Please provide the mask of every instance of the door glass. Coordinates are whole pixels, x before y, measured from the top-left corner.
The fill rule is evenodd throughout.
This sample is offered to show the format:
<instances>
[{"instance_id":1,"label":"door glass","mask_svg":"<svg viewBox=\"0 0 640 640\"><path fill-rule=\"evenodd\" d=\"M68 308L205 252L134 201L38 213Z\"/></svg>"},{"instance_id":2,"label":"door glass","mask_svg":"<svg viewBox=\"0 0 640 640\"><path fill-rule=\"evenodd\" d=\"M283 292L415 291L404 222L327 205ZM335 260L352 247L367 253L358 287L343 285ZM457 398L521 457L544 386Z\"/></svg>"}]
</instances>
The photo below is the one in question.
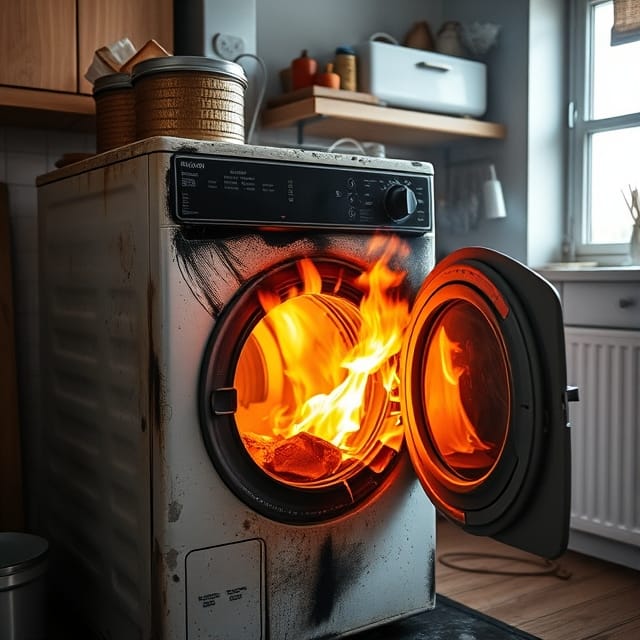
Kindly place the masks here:
<instances>
[{"instance_id":1,"label":"door glass","mask_svg":"<svg viewBox=\"0 0 640 640\"><path fill-rule=\"evenodd\" d=\"M491 325L478 308L465 301L455 301L440 314L431 333L423 370L425 411L431 442L444 467L457 477L466 480L476 480L482 478L491 470L501 453L508 432L510 401L509 370L503 344Z\"/></svg>"}]
</instances>

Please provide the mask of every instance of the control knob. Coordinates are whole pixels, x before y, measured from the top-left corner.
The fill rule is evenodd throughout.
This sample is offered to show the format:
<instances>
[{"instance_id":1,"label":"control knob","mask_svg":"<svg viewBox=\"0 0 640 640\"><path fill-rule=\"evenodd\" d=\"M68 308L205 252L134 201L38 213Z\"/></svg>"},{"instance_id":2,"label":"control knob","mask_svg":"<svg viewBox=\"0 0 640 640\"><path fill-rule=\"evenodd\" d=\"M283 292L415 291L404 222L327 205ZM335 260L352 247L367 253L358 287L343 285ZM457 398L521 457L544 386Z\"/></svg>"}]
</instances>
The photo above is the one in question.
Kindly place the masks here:
<instances>
[{"instance_id":1,"label":"control knob","mask_svg":"<svg viewBox=\"0 0 640 640\"><path fill-rule=\"evenodd\" d=\"M392 220L396 222L401 222L409 216L414 213L417 207L417 199L415 194L411 188L401 184L392 184L386 191L384 198L384 206L387 216Z\"/></svg>"}]
</instances>

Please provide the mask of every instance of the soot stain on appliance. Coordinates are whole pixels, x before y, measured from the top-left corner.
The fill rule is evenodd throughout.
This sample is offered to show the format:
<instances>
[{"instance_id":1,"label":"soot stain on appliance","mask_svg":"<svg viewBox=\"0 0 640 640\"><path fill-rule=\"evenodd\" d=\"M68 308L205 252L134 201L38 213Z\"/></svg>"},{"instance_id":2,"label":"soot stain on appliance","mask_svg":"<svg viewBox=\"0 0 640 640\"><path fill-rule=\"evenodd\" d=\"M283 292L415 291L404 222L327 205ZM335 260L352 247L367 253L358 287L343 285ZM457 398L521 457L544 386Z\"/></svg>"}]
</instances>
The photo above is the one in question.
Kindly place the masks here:
<instances>
[{"instance_id":1,"label":"soot stain on appliance","mask_svg":"<svg viewBox=\"0 0 640 640\"><path fill-rule=\"evenodd\" d=\"M177 567L178 563L178 555L179 555L177 550L172 548L167 553L166 551L165 556L166 564L170 571L175 571Z\"/></svg>"},{"instance_id":2,"label":"soot stain on appliance","mask_svg":"<svg viewBox=\"0 0 640 640\"><path fill-rule=\"evenodd\" d=\"M374 234L346 234L342 235L317 233L269 232L259 234L253 233L215 238L198 236L198 232L179 229L174 233L173 244L178 266L182 276L194 296L210 316L217 317L234 294L248 281L287 259L296 258L337 257L362 267L371 261L368 247ZM410 255L406 258L394 259L394 266L405 271L408 287L415 291L431 267L427 264L419 263Z\"/></svg>"},{"instance_id":3,"label":"soot stain on appliance","mask_svg":"<svg viewBox=\"0 0 640 640\"><path fill-rule=\"evenodd\" d=\"M238 267L241 262L240 258L232 252L234 248L227 244L213 243L207 240L196 240L188 239L179 230L174 237L174 245L178 259L178 263L182 274L194 295L211 316L217 316L224 304L218 291L216 284L221 281L238 287L241 281L241 274Z\"/></svg>"},{"instance_id":4,"label":"soot stain on appliance","mask_svg":"<svg viewBox=\"0 0 640 640\"><path fill-rule=\"evenodd\" d=\"M213 317L218 316L228 301L238 289L250 279L289 257L294 253L302 256L309 254L310 240L307 236L274 233L266 235L250 234L214 239L193 238L177 229L173 239L178 265L182 275L193 294L207 312Z\"/></svg>"},{"instance_id":5,"label":"soot stain on appliance","mask_svg":"<svg viewBox=\"0 0 640 640\"><path fill-rule=\"evenodd\" d=\"M314 589L314 603L310 615L310 623L316 626L330 619L335 605L348 585L355 581L363 571L361 550L364 546L364 542L349 543L341 548L334 544L333 538L330 534L323 542L319 551L317 573Z\"/></svg>"},{"instance_id":6,"label":"soot stain on appliance","mask_svg":"<svg viewBox=\"0 0 640 640\"><path fill-rule=\"evenodd\" d=\"M432 546L428 553L428 580L427 587L429 594L429 600L434 603L436 595L435 586L435 573L436 565L435 548Z\"/></svg>"},{"instance_id":7,"label":"soot stain on appliance","mask_svg":"<svg viewBox=\"0 0 640 640\"><path fill-rule=\"evenodd\" d=\"M165 637L164 628L167 617L167 596L165 583L162 579L161 574L165 572L165 567L159 542L155 537L153 543L153 560L151 564L152 579L151 584L151 609L152 637L157 638Z\"/></svg>"},{"instance_id":8,"label":"soot stain on appliance","mask_svg":"<svg viewBox=\"0 0 640 640\"><path fill-rule=\"evenodd\" d=\"M127 281L131 279L135 263L136 249L133 230L130 226L126 233L120 232L117 237L118 255L121 270Z\"/></svg>"},{"instance_id":9,"label":"soot stain on appliance","mask_svg":"<svg viewBox=\"0 0 640 640\"><path fill-rule=\"evenodd\" d=\"M157 354L155 349L153 319L152 311L155 294L155 287L153 282L150 278L147 284L147 321L148 325L147 329L148 333L148 363L147 367L149 390L149 394L151 399L150 406L151 413L150 418L152 427L155 427L158 434L160 445L162 449L162 438L161 419L164 393L163 389L161 372Z\"/></svg>"},{"instance_id":10,"label":"soot stain on appliance","mask_svg":"<svg viewBox=\"0 0 640 640\"><path fill-rule=\"evenodd\" d=\"M180 517L182 511L183 505L176 500L170 501L168 512L168 520L170 523L174 523L178 521Z\"/></svg>"}]
</instances>

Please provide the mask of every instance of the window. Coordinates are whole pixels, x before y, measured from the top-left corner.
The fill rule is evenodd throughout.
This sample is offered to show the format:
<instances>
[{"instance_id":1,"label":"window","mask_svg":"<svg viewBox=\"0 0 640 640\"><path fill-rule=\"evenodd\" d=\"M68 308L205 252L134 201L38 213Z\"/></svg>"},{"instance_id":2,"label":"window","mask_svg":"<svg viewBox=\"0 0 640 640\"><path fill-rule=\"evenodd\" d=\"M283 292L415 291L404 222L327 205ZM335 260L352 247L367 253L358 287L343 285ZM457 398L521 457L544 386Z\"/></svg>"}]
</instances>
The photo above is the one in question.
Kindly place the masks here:
<instances>
[{"instance_id":1,"label":"window","mask_svg":"<svg viewBox=\"0 0 640 640\"><path fill-rule=\"evenodd\" d=\"M632 226L632 219L622 192L629 198L629 186L640 188L640 84L638 73L640 66L640 41L631 40L612 47L611 37L614 20L613 0L574 0L571 24L571 89L572 101L569 107L570 129L569 149L570 153L568 242L580 257L598 256L621 257L627 253Z\"/></svg>"}]
</instances>

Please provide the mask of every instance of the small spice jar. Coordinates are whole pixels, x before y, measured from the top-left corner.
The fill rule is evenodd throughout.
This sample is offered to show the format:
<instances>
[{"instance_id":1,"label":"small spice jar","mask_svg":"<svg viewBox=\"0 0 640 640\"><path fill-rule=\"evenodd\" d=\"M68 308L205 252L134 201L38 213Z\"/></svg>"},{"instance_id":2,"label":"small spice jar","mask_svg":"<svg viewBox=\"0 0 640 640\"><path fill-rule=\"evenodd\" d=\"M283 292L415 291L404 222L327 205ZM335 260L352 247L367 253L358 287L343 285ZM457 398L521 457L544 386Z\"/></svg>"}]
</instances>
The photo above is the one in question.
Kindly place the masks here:
<instances>
[{"instance_id":1,"label":"small spice jar","mask_svg":"<svg viewBox=\"0 0 640 640\"><path fill-rule=\"evenodd\" d=\"M357 57L354 49L348 46L341 46L336 49L334 64L334 70L340 77L340 88L346 90L353 91L357 91Z\"/></svg>"},{"instance_id":2,"label":"small spice jar","mask_svg":"<svg viewBox=\"0 0 640 640\"><path fill-rule=\"evenodd\" d=\"M244 111L244 96L248 81L243 69L238 63L197 56L172 56L149 59L139 63L132 69L132 80L135 96L136 132L138 139L162 135L242 144L245 140Z\"/></svg>"},{"instance_id":3,"label":"small spice jar","mask_svg":"<svg viewBox=\"0 0 640 640\"><path fill-rule=\"evenodd\" d=\"M96 149L99 153L136 141L136 126L134 104L134 94L130 75L126 73L114 73L97 78L94 84L93 90L96 112Z\"/></svg>"}]
</instances>

